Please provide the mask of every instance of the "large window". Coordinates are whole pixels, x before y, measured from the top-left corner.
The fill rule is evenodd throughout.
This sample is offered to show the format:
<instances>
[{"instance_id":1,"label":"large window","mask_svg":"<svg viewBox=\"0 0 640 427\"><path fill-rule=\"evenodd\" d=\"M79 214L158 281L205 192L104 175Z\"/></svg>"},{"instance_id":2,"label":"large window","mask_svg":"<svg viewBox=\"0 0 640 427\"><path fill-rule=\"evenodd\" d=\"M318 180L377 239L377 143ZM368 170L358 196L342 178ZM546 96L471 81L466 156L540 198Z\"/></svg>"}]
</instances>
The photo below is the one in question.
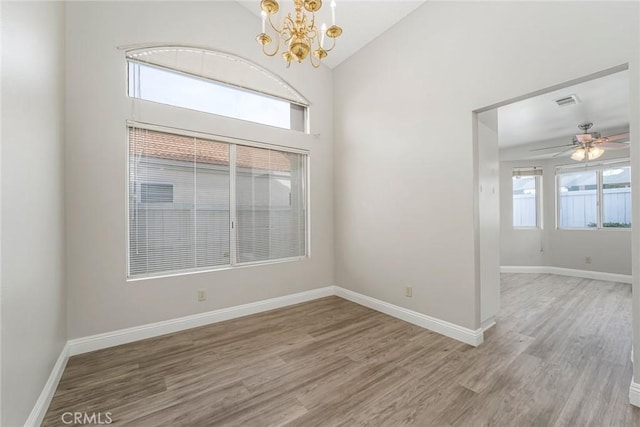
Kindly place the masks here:
<instances>
[{"instance_id":1,"label":"large window","mask_svg":"<svg viewBox=\"0 0 640 427\"><path fill-rule=\"evenodd\" d=\"M558 228L583 228L590 229L613 228L631 228L631 197L630 168L627 163L619 163L577 168L559 168L557 172Z\"/></svg>"},{"instance_id":2,"label":"large window","mask_svg":"<svg viewBox=\"0 0 640 427\"><path fill-rule=\"evenodd\" d=\"M513 171L512 175L513 214L513 228L541 228L541 189L542 169L536 168L531 169L517 169Z\"/></svg>"},{"instance_id":3,"label":"large window","mask_svg":"<svg viewBox=\"0 0 640 427\"><path fill-rule=\"evenodd\" d=\"M307 217L306 154L233 144L161 131L129 127L129 277L148 276L195 270L206 270L220 267L301 257L306 255Z\"/></svg>"}]
</instances>

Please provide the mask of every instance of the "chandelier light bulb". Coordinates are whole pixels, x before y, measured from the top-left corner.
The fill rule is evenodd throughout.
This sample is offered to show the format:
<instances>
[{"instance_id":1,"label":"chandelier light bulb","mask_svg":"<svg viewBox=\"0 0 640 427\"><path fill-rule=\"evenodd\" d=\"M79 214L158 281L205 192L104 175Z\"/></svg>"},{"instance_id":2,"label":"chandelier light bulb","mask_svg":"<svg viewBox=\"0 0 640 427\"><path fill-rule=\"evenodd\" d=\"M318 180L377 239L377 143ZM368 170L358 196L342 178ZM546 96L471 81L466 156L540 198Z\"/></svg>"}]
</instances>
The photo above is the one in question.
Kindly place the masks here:
<instances>
[{"instance_id":1,"label":"chandelier light bulb","mask_svg":"<svg viewBox=\"0 0 640 427\"><path fill-rule=\"evenodd\" d=\"M261 12L262 24L262 33L264 34L266 31L266 23L267 13L264 11Z\"/></svg>"},{"instance_id":2,"label":"chandelier light bulb","mask_svg":"<svg viewBox=\"0 0 640 427\"><path fill-rule=\"evenodd\" d=\"M336 8L336 4L335 0L332 0L330 4L332 20L332 25L335 25L336 20L335 17Z\"/></svg>"},{"instance_id":3,"label":"chandelier light bulb","mask_svg":"<svg viewBox=\"0 0 640 427\"><path fill-rule=\"evenodd\" d=\"M327 27L325 23L323 23L321 27L321 31L320 46L322 48L324 48L324 44Z\"/></svg>"}]
</instances>

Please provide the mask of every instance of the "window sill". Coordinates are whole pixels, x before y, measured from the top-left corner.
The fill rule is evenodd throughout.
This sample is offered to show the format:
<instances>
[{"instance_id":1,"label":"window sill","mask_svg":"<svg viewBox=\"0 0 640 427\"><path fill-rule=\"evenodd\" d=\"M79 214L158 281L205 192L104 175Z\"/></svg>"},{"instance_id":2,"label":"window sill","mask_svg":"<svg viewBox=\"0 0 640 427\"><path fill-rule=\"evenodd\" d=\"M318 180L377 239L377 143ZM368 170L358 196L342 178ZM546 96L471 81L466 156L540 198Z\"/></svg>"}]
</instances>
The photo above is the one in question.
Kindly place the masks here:
<instances>
[{"instance_id":1,"label":"window sill","mask_svg":"<svg viewBox=\"0 0 640 427\"><path fill-rule=\"evenodd\" d=\"M309 258L309 256L301 256L297 257L286 258L275 260L262 261L239 263L235 265L225 265L213 268L209 267L205 268L175 271L169 272L163 272L155 274L131 276L127 276L126 282L135 282L156 279L168 278L213 272L232 270L249 267L263 266L277 264L300 261Z\"/></svg>"}]
</instances>

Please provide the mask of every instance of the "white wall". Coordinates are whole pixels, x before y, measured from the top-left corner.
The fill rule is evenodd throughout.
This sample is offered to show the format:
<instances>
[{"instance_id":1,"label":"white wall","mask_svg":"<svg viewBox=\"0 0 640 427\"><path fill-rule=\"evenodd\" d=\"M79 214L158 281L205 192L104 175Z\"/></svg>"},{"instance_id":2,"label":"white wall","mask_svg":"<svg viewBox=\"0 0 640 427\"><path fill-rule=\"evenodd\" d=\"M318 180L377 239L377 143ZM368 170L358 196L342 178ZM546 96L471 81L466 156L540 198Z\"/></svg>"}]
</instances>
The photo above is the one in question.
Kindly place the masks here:
<instances>
[{"instance_id":1,"label":"white wall","mask_svg":"<svg viewBox=\"0 0 640 427\"><path fill-rule=\"evenodd\" d=\"M501 266L550 266L630 275L632 262L631 251L631 230L617 229L587 230L564 230L556 228L555 211L556 207L555 170L557 166L576 163L566 157L554 159L500 162L501 186L504 190L501 195ZM539 166L543 168L543 230L514 229L512 225L512 184L511 173L514 168L524 166ZM601 159L629 158L629 150L608 151ZM591 265L584 262L587 255L593 259Z\"/></svg>"},{"instance_id":2,"label":"white wall","mask_svg":"<svg viewBox=\"0 0 640 427\"><path fill-rule=\"evenodd\" d=\"M288 71L282 59L265 57L254 39L260 28L259 18L235 2L68 2L67 7L67 173L66 177L68 238L67 253L69 292L69 336L75 338L299 292L333 284L333 264L332 75L327 68L312 70L309 64L293 64ZM125 201L127 152L125 120L133 118L142 121L286 145L310 150L311 226L311 258L301 261L132 282L126 282L126 218ZM281 76L311 101L311 132L319 137L198 113L181 114L170 107L141 102L134 106L126 96L126 64L123 53L118 46L150 42L168 42L202 46L226 51L254 61ZM197 289L206 289L208 301L197 302Z\"/></svg>"},{"instance_id":3,"label":"white wall","mask_svg":"<svg viewBox=\"0 0 640 427\"><path fill-rule=\"evenodd\" d=\"M499 164L498 129L498 115L496 109L477 114L478 124L476 147L477 154L478 192L478 223L476 227L478 232L476 243L478 247L479 256L476 260L480 265L476 267L480 274L479 280L480 290L480 323L491 321L500 309L500 193Z\"/></svg>"},{"instance_id":4,"label":"white wall","mask_svg":"<svg viewBox=\"0 0 640 427\"><path fill-rule=\"evenodd\" d=\"M1 268L2 298L2 415L0 424L4 426L23 425L41 392L66 341L66 300L64 272L64 201L63 197L64 113L64 5L57 2L2 2L2 150Z\"/></svg>"},{"instance_id":5,"label":"white wall","mask_svg":"<svg viewBox=\"0 0 640 427\"><path fill-rule=\"evenodd\" d=\"M362 293L473 329L479 327L475 263L472 111L628 62L633 80L630 96L637 97L638 57L638 11L637 2L428 2L337 68L334 73L335 139L335 194L336 284ZM413 299L403 297L403 286L414 286ZM584 22L596 23L584 32ZM631 111L632 120L637 121L638 111Z\"/></svg>"}]
</instances>

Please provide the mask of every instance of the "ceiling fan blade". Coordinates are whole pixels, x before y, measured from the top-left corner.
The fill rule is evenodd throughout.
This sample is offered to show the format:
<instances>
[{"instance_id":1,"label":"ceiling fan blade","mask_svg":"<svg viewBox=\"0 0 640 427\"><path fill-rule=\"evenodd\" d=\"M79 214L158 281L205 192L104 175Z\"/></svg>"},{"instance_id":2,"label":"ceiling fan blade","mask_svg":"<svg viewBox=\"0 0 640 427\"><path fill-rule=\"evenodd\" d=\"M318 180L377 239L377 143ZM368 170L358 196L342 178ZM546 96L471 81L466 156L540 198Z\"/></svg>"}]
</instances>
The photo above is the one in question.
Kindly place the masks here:
<instances>
[{"instance_id":1,"label":"ceiling fan blade","mask_svg":"<svg viewBox=\"0 0 640 427\"><path fill-rule=\"evenodd\" d=\"M628 140L630 135L629 131L625 133L623 133L611 135L606 137L609 143L610 142L614 142L620 140Z\"/></svg>"},{"instance_id":2,"label":"ceiling fan blade","mask_svg":"<svg viewBox=\"0 0 640 427\"><path fill-rule=\"evenodd\" d=\"M600 147L611 149L620 149L627 148L631 145L627 142L614 142L608 141L610 142L604 142L597 145Z\"/></svg>"},{"instance_id":3,"label":"ceiling fan blade","mask_svg":"<svg viewBox=\"0 0 640 427\"><path fill-rule=\"evenodd\" d=\"M564 155L574 151L576 147L572 147L572 148L565 150L562 151L552 156L552 158L556 158Z\"/></svg>"},{"instance_id":4,"label":"ceiling fan blade","mask_svg":"<svg viewBox=\"0 0 640 427\"><path fill-rule=\"evenodd\" d=\"M539 148L528 150L531 151L538 151L550 149L566 147L573 147L576 145L574 144L566 144L562 145L554 146Z\"/></svg>"}]
</instances>

